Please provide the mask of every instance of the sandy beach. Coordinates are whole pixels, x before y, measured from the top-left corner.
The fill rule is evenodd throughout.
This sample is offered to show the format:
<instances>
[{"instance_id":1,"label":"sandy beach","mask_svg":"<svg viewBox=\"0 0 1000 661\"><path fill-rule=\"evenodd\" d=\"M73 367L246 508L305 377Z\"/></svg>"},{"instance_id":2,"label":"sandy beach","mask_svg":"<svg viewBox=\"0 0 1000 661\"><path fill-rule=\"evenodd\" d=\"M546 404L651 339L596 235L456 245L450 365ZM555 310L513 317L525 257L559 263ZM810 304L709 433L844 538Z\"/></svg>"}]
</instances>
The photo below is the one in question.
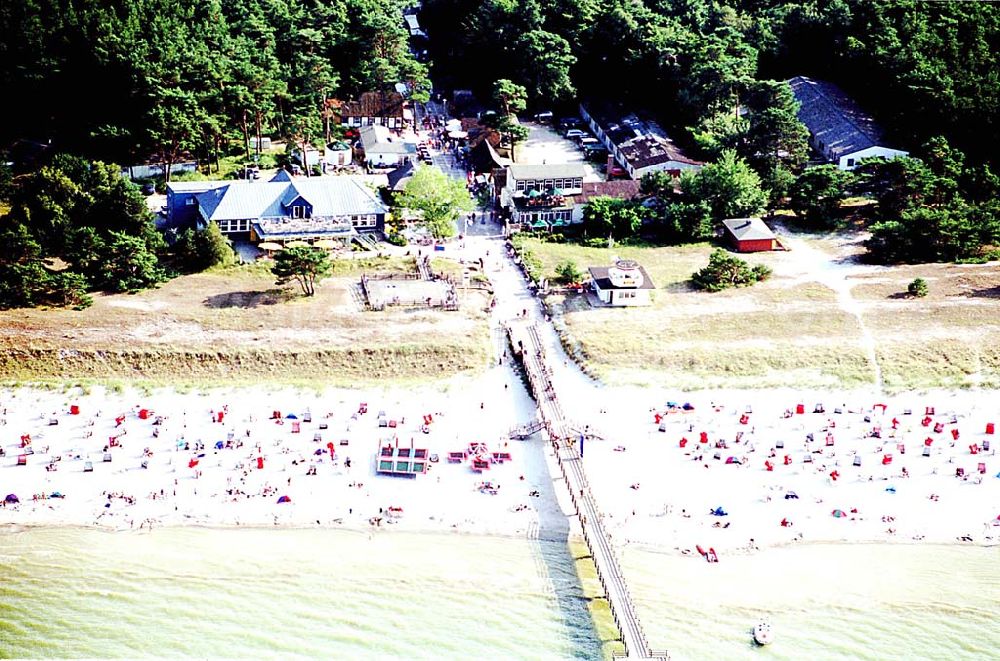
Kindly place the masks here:
<instances>
[{"instance_id":1,"label":"sandy beach","mask_svg":"<svg viewBox=\"0 0 1000 661\"><path fill-rule=\"evenodd\" d=\"M82 525L124 530L168 525L315 526L536 536L564 534L573 521L548 441L537 435L523 442L507 438L510 428L534 419L534 406L514 371L500 364L479 377L454 379L439 387L404 390L303 392L244 389L200 393L10 390L2 392L3 431L0 490L18 498L0 508L0 523L24 525ZM942 392L874 399L872 395L770 391L680 394L628 388L604 388L599 406L575 407L585 414L576 419L596 436L585 441L584 464L613 541L696 554L696 545L723 554L802 541L867 541L995 544L1000 537L1000 462L987 425L1000 419L990 393ZM376 474L374 457L381 446L426 448L432 457L428 473L409 478ZM448 453L466 451L473 442L511 456L476 473L469 458L449 464ZM572 389L567 367L561 385Z\"/></svg>"},{"instance_id":2,"label":"sandy beach","mask_svg":"<svg viewBox=\"0 0 1000 661\"><path fill-rule=\"evenodd\" d=\"M321 393L248 389L191 394L160 391L147 395L131 392L58 393L27 389L3 392L3 456L0 460L0 490L18 497L0 508L0 522L16 524L93 525L123 530L166 525L265 525L436 530L520 535L537 533L539 523L561 519L539 443L523 443L505 438L509 428L532 417L532 403L511 372L496 370L476 381L455 380L443 388L420 391L328 391ZM429 472L409 478L375 474L375 454L386 444L428 449ZM471 442L485 444L491 452L507 452L511 458L477 474L467 461L448 463L448 452L466 450ZM487 386L508 396L486 400L482 395Z\"/></svg>"}]
</instances>

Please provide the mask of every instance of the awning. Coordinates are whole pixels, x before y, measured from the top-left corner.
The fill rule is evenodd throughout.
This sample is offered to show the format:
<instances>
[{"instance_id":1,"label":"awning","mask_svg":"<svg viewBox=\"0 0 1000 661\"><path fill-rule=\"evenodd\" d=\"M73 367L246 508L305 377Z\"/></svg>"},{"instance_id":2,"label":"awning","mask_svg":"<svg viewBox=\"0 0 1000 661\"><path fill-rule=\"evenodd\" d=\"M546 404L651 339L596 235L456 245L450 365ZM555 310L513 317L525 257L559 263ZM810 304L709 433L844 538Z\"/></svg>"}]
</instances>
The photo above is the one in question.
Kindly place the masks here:
<instances>
[{"instance_id":1,"label":"awning","mask_svg":"<svg viewBox=\"0 0 1000 661\"><path fill-rule=\"evenodd\" d=\"M282 246L279 244L271 242L265 242L258 244L258 248L262 250L268 251L272 251L281 250Z\"/></svg>"}]
</instances>

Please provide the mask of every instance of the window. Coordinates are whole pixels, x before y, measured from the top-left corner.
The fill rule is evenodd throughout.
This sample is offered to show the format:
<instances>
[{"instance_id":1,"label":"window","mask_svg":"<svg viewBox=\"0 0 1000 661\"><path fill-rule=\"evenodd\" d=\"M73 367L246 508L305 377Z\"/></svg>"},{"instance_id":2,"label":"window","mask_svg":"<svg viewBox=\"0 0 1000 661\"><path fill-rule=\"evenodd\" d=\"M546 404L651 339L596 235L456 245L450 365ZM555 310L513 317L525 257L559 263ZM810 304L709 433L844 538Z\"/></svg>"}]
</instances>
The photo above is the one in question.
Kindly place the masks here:
<instances>
[{"instance_id":1,"label":"window","mask_svg":"<svg viewBox=\"0 0 1000 661\"><path fill-rule=\"evenodd\" d=\"M518 191L522 191L526 190L526 182L522 180L523 181L516 181L516 190Z\"/></svg>"},{"instance_id":2,"label":"window","mask_svg":"<svg viewBox=\"0 0 1000 661\"><path fill-rule=\"evenodd\" d=\"M574 178L572 181L572 185L567 187L577 189L582 189L582 178Z\"/></svg>"},{"instance_id":3,"label":"window","mask_svg":"<svg viewBox=\"0 0 1000 661\"><path fill-rule=\"evenodd\" d=\"M185 205L190 206L195 205L196 201L194 197L189 197L185 199Z\"/></svg>"},{"instance_id":4,"label":"window","mask_svg":"<svg viewBox=\"0 0 1000 661\"><path fill-rule=\"evenodd\" d=\"M853 167L855 163L855 159L851 158L848 158L846 163L847 167Z\"/></svg>"}]
</instances>

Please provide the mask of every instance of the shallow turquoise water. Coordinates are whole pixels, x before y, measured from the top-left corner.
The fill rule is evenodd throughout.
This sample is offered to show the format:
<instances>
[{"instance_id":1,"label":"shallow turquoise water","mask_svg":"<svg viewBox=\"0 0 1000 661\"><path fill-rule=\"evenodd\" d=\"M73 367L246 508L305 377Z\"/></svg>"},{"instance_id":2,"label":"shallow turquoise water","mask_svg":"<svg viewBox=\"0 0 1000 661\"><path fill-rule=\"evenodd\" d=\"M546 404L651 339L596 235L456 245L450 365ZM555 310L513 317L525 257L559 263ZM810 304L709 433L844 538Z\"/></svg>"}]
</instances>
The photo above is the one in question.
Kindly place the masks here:
<instances>
[{"instance_id":1,"label":"shallow turquoise water","mask_svg":"<svg viewBox=\"0 0 1000 661\"><path fill-rule=\"evenodd\" d=\"M216 529L185 528L139 534L77 529L39 529L0 532L0 657L184 657L410 659L597 659L601 655L566 545L553 542L441 534L386 533L373 535L330 530ZM816 545L770 550L751 556L725 557L713 566L694 558L627 548L621 556L647 637L654 648L668 649L673 659L996 659L1000 648L1000 549L921 546ZM756 648L750 641L749 628L763 614L771 619L778 639L769 648Z\"/></svg>"},{"instance_id":2,"label":"shallow turquoise water","mask_svg":"<svg viewBox=\"0 0 1000 661\"><path fill-rule=\"evenodd\" d=\"M111 533L80 529L39 529L0 533L0 657L114 657L159 656L270 658L295 656L362 659L391 658L596 658L600 652L565 545L547 542L449 535L385 534L373 536L339 531L164 529L149 534Z\"/></svg>"},{"instance_id":3,"label":"shallow turquoise water","mask_svg":"<svg viewBox=\"0 0 1000 661\"><path fill-rule=\"evenodd\" d=\"M1000 658L1000 626L995 618L1000 611L1000 548L887 545L810 545L769 550L752 556L723 557L717 565L697 558L628 549L623 559L643 626L652 647L669 649L673 661L688 659L885 659L975 660ZM770 618L777 640L764 649L753 645L748 631L762 615Z\"/></svg>"}]
</instances>

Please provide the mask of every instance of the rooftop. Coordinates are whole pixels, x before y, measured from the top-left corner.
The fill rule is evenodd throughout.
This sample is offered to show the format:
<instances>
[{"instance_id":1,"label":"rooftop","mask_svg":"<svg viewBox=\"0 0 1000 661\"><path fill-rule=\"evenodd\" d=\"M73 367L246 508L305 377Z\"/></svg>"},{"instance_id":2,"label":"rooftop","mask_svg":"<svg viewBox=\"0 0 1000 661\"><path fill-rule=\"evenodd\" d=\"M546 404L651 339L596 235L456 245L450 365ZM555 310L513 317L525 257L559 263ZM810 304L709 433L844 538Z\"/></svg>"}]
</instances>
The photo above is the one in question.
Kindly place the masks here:
<instances>
[{"instance_id":1,"label":"rooftop","mask_svg":"<svg viewBox=\"0 0 1000 661\"><path fill-rule=\"evenodd\" d=\"M508 167L513 180L583 178L585 174L585 169L582 163L566 163L564 164L512 164Z\"/></svg>"},{"instance_id":2,"label":"rooftop","mask_svg":"<svg viewBox=\"0 0 1000 661\"><path fill-rule=\"evenodd\" d=\"M774 239L775 235L760 218L740 218L738 219L727 219L722 222L725 227L737 240L759 240Z\"/></svg>"},{"instance_id":3,"label":"rooftop","mask_svg":"<svg viewBox=\"0 0 1000 661\"><path fill-rule=\"evenodd\" d=\"M798 116L814 136L834 158L875 146L885 146L882 132L872 117L863 111L856 103L834 84L799 75L787 81L800 105Z\"/></svg>"}]
</instances>

